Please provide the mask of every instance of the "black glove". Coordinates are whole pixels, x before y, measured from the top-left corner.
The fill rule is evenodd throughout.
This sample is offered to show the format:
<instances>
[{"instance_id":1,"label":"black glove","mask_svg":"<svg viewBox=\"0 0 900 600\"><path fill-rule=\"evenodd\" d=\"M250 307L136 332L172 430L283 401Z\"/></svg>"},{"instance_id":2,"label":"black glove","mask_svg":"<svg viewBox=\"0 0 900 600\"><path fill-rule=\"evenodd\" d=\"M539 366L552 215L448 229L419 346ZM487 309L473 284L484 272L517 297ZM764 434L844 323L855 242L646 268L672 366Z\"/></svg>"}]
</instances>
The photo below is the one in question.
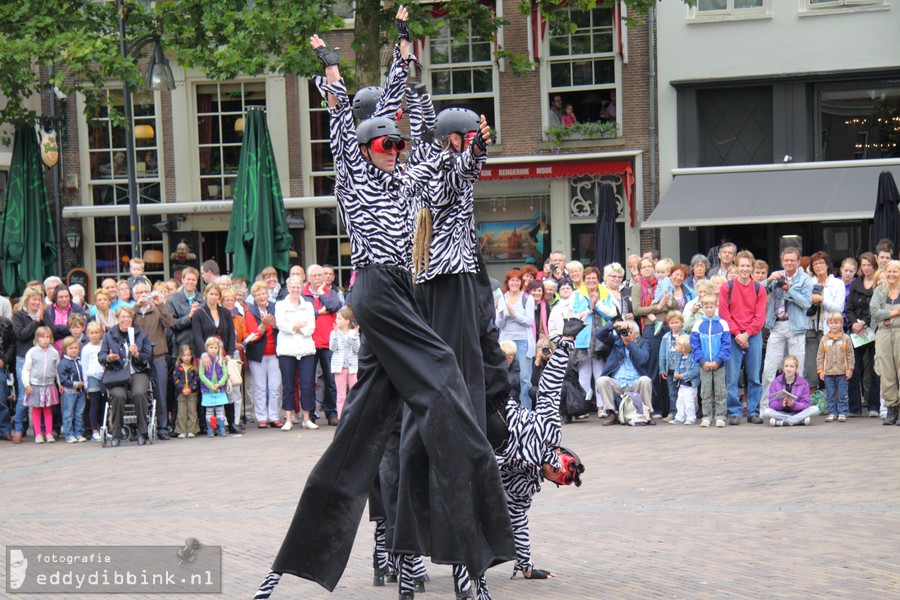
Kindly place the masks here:
<instances>
[{"instance_id":1,"label":"black glove","mask_svg":"<svg viewBox=\"0 0 900 600\"><path fill-rule=\"evenodd\" d=\"M407 42L411 42L411 36L407 21L396 19L395 21L396 23L398 38L402 40L406 40Z\"/></svg>"},{"instance_id":2,"label":"black glove","mask_svg":"<svg viewBox=\"0 0 900 600\"><path fill-rule=\"evenodd\" d=\"M479 150L483 153L487 151L487 143L479 129L476 133L473 143Z\"/></svg>"},{"instance_id":3,"label":"black glove","mask_svg":"<svg viewBox=\"0 0 900 600\"><path fill-rule=\"evenodd\" d=\"M321 47L316 48L315 52L325 67L335 66L340 64L340 49L336 47L332 51L325 46Z\"/></svg>"},{"instance_id":4,"label":"black glove","mask_svg":"<svg viewBox=\"0 0 900 600\"><path fill-rule=\"evenodd\" d=\"M573 318L569 318L564 321L562 332L562 336L570 336L575 337L586 325L581 319Z\"/></svg>"}]
</instances>

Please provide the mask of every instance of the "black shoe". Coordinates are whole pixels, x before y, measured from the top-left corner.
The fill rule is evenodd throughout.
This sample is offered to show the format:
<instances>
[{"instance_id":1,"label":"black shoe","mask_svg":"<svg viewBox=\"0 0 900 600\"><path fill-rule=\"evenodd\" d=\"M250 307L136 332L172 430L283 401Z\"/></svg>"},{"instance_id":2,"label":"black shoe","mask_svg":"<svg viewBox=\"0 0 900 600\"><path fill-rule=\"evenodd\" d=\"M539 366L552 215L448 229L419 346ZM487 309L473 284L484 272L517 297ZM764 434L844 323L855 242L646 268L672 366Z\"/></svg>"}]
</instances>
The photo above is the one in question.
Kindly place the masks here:
<instances>
[{"instance_id":1,"label":"black shoe","mask_svg":"<svg viewBox=\"0 0 900 600\"><path fill-rule=\"evenodd\" d=\"M735 426L740 424L740 416L736 416L732 415L727 417L727 424L730 425L735 425Z\"/></svg>"},{"instance_id":2,"label":"black shoe","mask_svg":"<svg viewBox=\"0 0 900 600\"><path fill-rule=\"evenodd\" d=\"M603 426L607 426L611 425L618 424L618 415L614 412L610 411L605 418L601 424Z\"/></svg>"},{"instance_id":3,"label":"black shoe","mask_svg":"<svg viewBox=\"0 0 900 600\"><path fill-rule=\"evenodd\" d=\"M171 436L167 429L160 429L157 433L157 439L160 440L169 440Z\"/></svg>"},{"instance_id":4,"label":"black shoe","mask_svg":"<svg viewBox=\"0 0 900 600\"><path fill-rule=\"evenodd\" d=\"M143 445L147 444L148 440L148 438L146 434L141 434L136 438L136 443L139 445Z\"/></svg>"},{"instance_id":5,"label":"black shoe","mask_svg":"<svg viewBox=\"0 0 900 600\"><path fill-rule=\"evenodd\" d=\"M425 581L420 579L415 581L415 592L418 593L423 593L426 591L425 586Z\"/></svg>"},{"instance_id":6,"label":"black shoe","mask_svg":"<svg viewBox=\"0 0 900 600\"><path fill-rule=\"evenodd\" d=\"M396 573L392 572L391 572L386 575L385 580L388 583L396 583L398 582L398 578Z\"/></svg>"},{"instance_id":7,"label":"black shoe","mask_svg":"<svg viewBox=\"0 0 900 600\"><path fill-rule=\"evenodd\" d=\"M113 447L118 447L120 444L120 439L117 437L113 437L110 441L110 445Z\"/></svg>"},{"instance_id":8,"label":"black shoe","mask_svg":"<svg viewBox=\"0 0 900 600\"><path fill-rule=\"evenodd\" d=\"M898 424L898 406L893 406L891 407L887 407L887 413L885 418L882 425L894 425Z\"/></svg>"},{"instance_id":9,"label":"black shoe","mask_svg":"<svg viewBox=\"0 0 900 600\"><path fill-rule=\"evenodd\" d=\"M228 425L227 429L228 433L233 434L237 434L241 433L237 427L233 425Z\"/></svg>"},{"instance_id":10,"label":"black shoe","mask_svg":"<svg viewBox=\"0 0 900 600\"><path fill-rule=\"evenodd\" d=\"M329 416L327 421L329 426L337 426L338 422L338 418L335 416L331 416L330 418Z\"/></svg>"},{"instance_id":11,"label":"black shoe","mask_svg":"<svg viewBox=\"0 0 900 600\"><path fill-rule=\"evenodd\" d=\"M753 416L748 417L748 423L755 424L761 424L764 422L763 421L760 416L756 415L751 415Z\"/></svg>"},{"instance_id":12,"label":"black shoe","mask_svg":"<svg viewBox=\"0 0 900 600\"><path fill-rule=\"evenodd\" d=\"M399 595L399 600L414 600L415 596L415 592L401 592Z\"/></svg>"}]
</instances>

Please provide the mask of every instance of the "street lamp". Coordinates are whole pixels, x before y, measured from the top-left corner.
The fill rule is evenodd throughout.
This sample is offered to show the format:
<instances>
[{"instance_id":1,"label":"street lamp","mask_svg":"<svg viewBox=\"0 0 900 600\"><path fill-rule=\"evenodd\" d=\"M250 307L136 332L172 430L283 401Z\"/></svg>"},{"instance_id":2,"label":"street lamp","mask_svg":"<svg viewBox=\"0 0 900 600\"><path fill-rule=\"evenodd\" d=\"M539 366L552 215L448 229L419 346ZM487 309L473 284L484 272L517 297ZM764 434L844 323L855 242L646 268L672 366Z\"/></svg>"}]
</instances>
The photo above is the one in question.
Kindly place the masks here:
<instances>
[{"instance_id":1,"label":"street lamp","mask_svg":"<svg viewBox=\"0 0 900 600\"><path fill-rule=\"evenodd\" d=\"M162 48L160 35L156 34L147 34L136 39L130 43L126 43L125 30L125 13L124 0L116 0L119 33L120 53L123 58L133 57L137 58L145 46L151 42L154 42L154 50L146 80L147 86L155 91L175 89L174 77ZM128 178L128 191L131 245L131 257L140 257L141 228L138 213L138 190L136 178L135 147L133 124L133 107L131 93L127 81L123 79L123 100L126 125L126 167Z\"/></svg>"}]
</instances>

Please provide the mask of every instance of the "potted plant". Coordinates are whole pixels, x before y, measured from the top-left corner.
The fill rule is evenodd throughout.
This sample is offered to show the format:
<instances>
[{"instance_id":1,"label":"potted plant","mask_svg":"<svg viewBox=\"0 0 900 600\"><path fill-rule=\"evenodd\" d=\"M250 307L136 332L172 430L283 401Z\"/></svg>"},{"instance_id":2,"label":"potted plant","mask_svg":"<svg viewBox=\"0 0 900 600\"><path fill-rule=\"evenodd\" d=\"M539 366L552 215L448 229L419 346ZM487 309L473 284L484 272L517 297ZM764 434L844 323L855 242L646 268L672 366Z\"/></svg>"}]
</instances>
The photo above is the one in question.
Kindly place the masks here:
<instances>
[{"instance_id":1,"label":"potted plant","mask_svg":"<svg viewBox=\"0 0 900 600\"><path fill-rule=\"evenodd\" d=\"M578 123L568 126L556 126L545 129L544 133L552 146L557 148L561 146L564 141L580 139L589 139L614 138L618 136L618 123L614 121L607 122L596 122Z\"/></svg>"}]
</instances>

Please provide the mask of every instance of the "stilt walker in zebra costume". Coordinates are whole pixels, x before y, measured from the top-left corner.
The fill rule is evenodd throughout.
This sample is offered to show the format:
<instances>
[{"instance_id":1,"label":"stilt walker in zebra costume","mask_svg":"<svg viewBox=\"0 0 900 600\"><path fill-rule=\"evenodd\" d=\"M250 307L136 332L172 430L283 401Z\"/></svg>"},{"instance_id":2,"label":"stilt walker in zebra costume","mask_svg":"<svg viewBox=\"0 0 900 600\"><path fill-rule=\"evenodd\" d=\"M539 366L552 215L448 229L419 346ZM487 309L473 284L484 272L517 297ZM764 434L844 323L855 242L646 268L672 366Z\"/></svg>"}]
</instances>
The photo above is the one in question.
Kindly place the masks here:
<instances>
[{"instance_id":1,"label":"stilt walker in zebra costume","mask_svg":"<svg viewBox=\"0 0 900 600\"><path fill-rule=\"evenodd\" d=\"M426 488L408 492L427 494L431 483L437 491L431 500L449 520L419 522L416 531L431 533L432 557L443 562L465 564L472 572L481 573L493 565L511 559L515 551L505 499L491 446L473 418L468 393L452 352L425 323L415 307L410 274L413 203L424 193L425 184L442 178L461 165L446 153L406 170L402 175L395 170L397 154L406 146L395 120L371 118L355 129L345 86L338 70L339 52L328 49L317 35L310 43L325 65L326 77L315 80L329 107L332 151L336 170L335 192L341 217L351 243L351 260L358 273L353 293L355 315L365 335L358 382L350 394L360 396L346 408L333 441L310 474L284 542L256 597L268 597L283 572L312 580L333 592L348 560L364 506L401 403L409 406L419 429L431 468L432 481L409 482Z\"/></svg>"}]
</instances>

